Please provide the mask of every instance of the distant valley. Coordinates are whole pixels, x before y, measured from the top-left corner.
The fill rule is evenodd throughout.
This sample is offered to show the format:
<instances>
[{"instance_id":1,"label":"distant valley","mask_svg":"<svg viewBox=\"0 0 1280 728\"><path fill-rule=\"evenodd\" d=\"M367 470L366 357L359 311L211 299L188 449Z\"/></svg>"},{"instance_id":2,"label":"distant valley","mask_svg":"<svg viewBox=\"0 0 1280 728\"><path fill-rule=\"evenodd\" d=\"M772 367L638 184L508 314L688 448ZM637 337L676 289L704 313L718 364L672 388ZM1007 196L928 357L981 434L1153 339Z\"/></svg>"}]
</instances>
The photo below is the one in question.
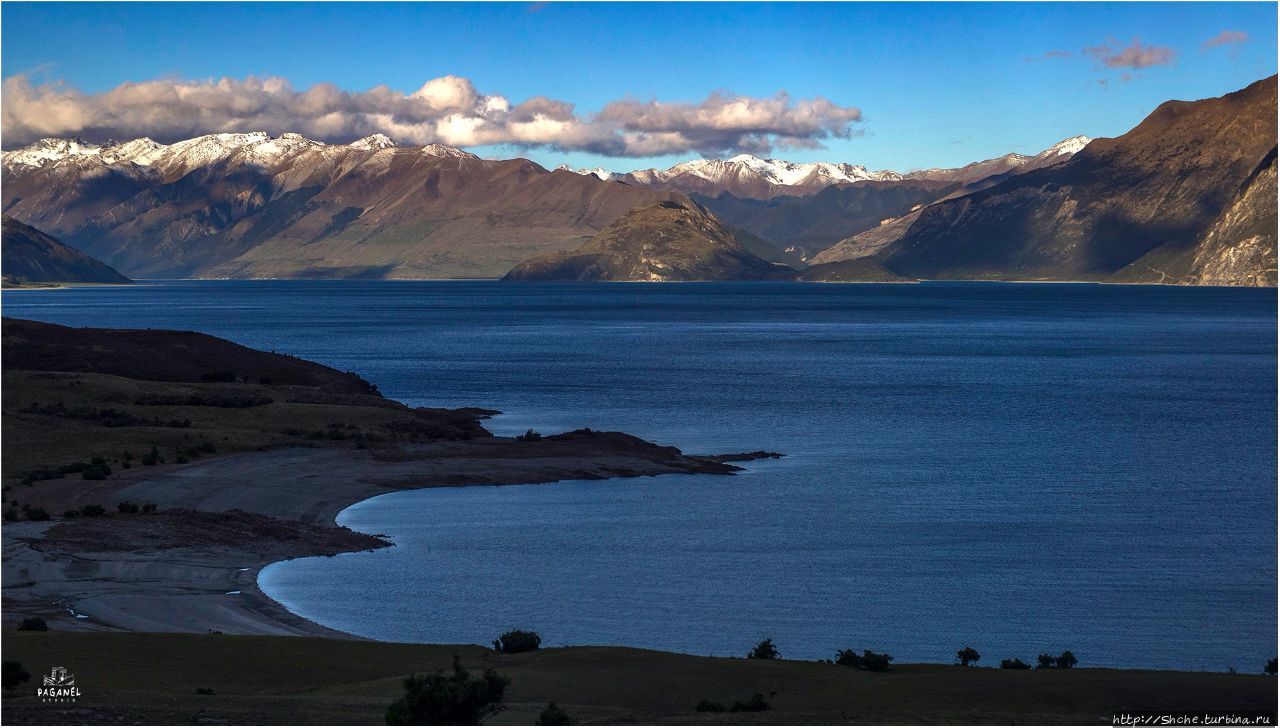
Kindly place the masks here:
<instances>
[{"instance_id":1,"label":"distant valley","mask_svg":"<svg viewBox=\"0 0 1280 728\"><path fill-rule=\"evenodd\" d=\"M165 145L147 139L95 145L76 139L47 139L3 154L3 210L12 217L130 276L226 278L478 278L604 280L703 280L785 278L805 280L1025 279L1266 286L1276 285L1276 80L1274 76L1222 98L1164 103L1132 131L1113 139L1070 138L1036 155L1011 154L957 168L897 172L844 163L795 163L749 156L686 162L662 171L549 170L526 159L489 160L443 145L405 146L378 134L347 144L323 144L296 134L214 134Z\"/></svg>"}]
</instances>

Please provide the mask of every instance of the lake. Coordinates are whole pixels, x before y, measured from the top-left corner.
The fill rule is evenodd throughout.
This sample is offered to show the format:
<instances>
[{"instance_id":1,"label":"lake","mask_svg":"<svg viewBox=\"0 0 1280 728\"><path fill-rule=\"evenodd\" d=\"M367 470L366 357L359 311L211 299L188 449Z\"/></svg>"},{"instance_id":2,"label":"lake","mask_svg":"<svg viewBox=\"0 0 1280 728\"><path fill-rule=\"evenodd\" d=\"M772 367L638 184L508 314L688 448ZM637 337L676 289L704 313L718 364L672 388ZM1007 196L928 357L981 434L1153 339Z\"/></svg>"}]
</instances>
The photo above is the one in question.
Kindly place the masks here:
<instances>
[{"instance_id":1,"label":"lake","mask_svg":"<svg viewBox=\"0 0 1280 728\"><path fill-rule=\"evenodd\" d=\"M699 454L774 449L786 458L752 463L736 476L680 476L523 486L437 489L384 495L346 509L341 524L392 538L394 549L274 564L259 576L264 590L292 610L325 625L382 640L485 644L508 627L535 629L547 644L623 644L701 654L738 654L772 636L785 657L821 658L847 647L889 652L897 662L950 661L965 644L979 649L984 664L1070 649L1088 666L1258 671L1276 652L1276 290L1049 284L804 285L783 283L522 285L486 282L173 281L129 287L3 292L4 314L72 325L192 329L357 372L389 396L414 405L491 407L506 413L486 423L497 434L579 428L621 430Z\"/></svg>"}]
</instances>

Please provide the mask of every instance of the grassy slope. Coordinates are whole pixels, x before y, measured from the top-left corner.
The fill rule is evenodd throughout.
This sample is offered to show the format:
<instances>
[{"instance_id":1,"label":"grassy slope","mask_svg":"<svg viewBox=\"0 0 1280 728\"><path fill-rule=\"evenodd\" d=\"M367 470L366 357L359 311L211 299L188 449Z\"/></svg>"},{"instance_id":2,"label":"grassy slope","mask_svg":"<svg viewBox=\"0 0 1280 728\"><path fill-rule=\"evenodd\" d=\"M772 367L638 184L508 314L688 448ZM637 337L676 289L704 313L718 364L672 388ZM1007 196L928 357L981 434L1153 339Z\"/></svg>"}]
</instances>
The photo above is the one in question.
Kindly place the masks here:
<instances>
[{"instance_id":1,"label":"grassy slope","mask_svg":"<svg viewBox=\"0 0 1280 728\"><path fill-rule=\"evenodd\" d=\"M1108 723L1113 712L1244 711L1264 713L1275 711L1276 679L1255 675L1078 669L1067 671L1015 671L935 665L904 665L881 675L823 663L709 658L624 648L563 648L519 655L501 655L473 646L415 645L302 638L95 633L4 633L4 660L18 660L35 676L58 664L74 672L83 694L73 713L59 719L59 707L38 704L29 682L4 701L6 723L102 721L276 723L380 723L386 705L398 696L403 675L446 667L456 653L470 669L491 666L511 680L507 710L493 722L530 724L549 700L564 706L578 722L713 723ZM772 711L758 714L698 714L692 708L702 698L729 703L755 692L774 693ZM196 687L213 688L214 696L196 696Z\"/></svg>"}]
</instances>

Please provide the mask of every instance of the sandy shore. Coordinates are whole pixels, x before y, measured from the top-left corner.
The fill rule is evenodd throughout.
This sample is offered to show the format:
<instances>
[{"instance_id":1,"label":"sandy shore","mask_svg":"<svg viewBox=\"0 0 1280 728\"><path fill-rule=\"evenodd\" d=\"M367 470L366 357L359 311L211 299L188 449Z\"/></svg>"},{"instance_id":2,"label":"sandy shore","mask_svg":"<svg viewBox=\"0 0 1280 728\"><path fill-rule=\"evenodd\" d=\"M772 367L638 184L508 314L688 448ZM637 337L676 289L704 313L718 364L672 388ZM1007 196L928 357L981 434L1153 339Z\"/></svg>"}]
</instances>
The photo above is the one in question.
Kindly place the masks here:
<instances>
[{"instance_id":1,"label":"sandy shore","mask_svg":"<svg viewBox=\"0 0 1280 728\"><path fill-rule=\"evenodd\" d=\"M427 444L380 452L350 449L296 448L225 456L153 473L140 473L69 491L67 507L96 503L111 505L125 500L157 504L165 518L181 519L184 511L219 513L232 511L309 526L317 535L335 535L339 540L321 547L305 538L264 536L257 521L239 537L220 532L201 539L193 532L176 541L157 537L148 542L128 529L161 525L157 516L114 516L61 522L25 522L5 525L3 536L3 613L6 624L31 615L43 616L55 630L105 630L350 637L290 613L257 589L259 569L278 560L369 547L363 540L347 545L352 533L338 534L334 519L345 507L382 493L413 488L467 485L496 485L681 473L730 473L738 468L708 459L688 457L671 448L637 447L633 438L597 433L570 440L521 443L505 438ZM55 481L39 488L58 488Z\"/></svg>"}]
</instances>

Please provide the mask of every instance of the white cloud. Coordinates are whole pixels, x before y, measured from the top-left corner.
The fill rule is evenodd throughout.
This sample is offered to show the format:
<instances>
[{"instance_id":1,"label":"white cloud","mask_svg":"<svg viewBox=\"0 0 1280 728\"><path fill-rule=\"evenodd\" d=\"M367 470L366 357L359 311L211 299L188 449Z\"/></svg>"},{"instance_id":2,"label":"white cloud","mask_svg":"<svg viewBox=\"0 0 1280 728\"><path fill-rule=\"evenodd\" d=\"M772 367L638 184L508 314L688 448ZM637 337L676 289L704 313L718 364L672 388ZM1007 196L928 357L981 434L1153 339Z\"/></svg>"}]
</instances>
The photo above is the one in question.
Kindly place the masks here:
<instances>
[{"instance_id":1,"label":"white cloud","mask_svg":"<svg viewBox=\"0 0 1280 728\"><path fill-rule=\"evenodd\" d=\"M625 157L691 153L710 155L741 152L766 153L775 148L818 148L825 139L851 137L862 112L821 97L794 100L784 92L763 98L717 93L696 104L624 99L608 103L598 114L578 115L571 103L538 96L514 105L504 96L481 94L468 79L451 75L430 80L410 95L382 86L353 94L325 82L297 92L287 80L275 77L194 81L165 79L123 84L106 92L88 94L60 83L33 84L28 76L18 75L4 81L1 118L5 146L21 145L45 136L79 135L97 139L149 136L164 142L213 132L264 131L276 134L292 131L323 140L343 142L378 132L411 144L442 143L457 146L504 144Z\"/></svg>"}]
</instances>

